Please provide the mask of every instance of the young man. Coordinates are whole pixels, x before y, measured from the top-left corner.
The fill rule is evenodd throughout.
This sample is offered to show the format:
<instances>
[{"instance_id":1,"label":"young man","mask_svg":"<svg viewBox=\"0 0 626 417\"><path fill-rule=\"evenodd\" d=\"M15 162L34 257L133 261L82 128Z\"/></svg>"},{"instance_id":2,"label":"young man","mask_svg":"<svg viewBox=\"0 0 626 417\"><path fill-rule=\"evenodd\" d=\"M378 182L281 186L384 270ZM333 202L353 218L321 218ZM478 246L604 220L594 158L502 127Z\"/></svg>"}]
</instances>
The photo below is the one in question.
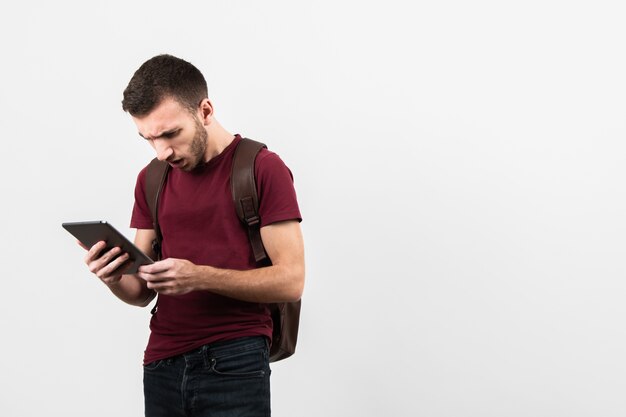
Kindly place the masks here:
<instances>
[{"instance_id":1,"label":"young man","mask_svg":"<svg viewBox=\"0 0 626 417\"><path fill-rule=\"evenodd\" d=\"M272 265L260 268L256 265L246 229L237 216L232 199L229 180L234 150L241 137L228 132L216 121L204 77L192 64L173 56L159 55L145 62L135 73L124 92L123 109L131 115L140 136L154 148L157 158L170 164L171 168L159 199L159 222L162 232L162 260L140 268L136 275L122 274L128 254L119 255L119 247L104 252L105 242L99 242L88 250L85 260L91 272L98 276L118 298L131 305L146 306L158 295L158 307L150 322L151 333L144 357L144 387L146 416L270 416L268 347L273 327L267 303L299 300L304 282L304 264L303 243L299 223L301 219L290 171L277 155L265 149L258 154L255 165L262 240ZM145 196L146 167L138 175L131 226L137 229L135 243L140 249L153 257L152 242L156 235Z\"/></svg>"}]
</instances>

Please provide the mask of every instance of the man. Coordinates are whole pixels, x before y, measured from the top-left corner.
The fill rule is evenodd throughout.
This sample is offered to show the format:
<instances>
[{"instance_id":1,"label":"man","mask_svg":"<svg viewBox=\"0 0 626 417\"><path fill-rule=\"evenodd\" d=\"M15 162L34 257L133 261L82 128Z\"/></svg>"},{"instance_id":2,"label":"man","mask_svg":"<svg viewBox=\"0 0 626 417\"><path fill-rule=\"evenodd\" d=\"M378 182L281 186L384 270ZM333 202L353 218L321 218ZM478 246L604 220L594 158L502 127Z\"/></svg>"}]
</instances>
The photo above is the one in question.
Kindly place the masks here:
<instances>
[{"instance_id":1,"label":"man","mask_svg":"<svg viewBox=\"0 0 626 417\"><path fill-rule=\"evenodd\" d=\"M259 268L255 263L246 228L237 217L231 195L229 180L234 150L241 137L228 132L216 121L204 77L192 64L173 56L159 55L145 62L135 73L124 92L123 109L131 115L140 136L154 148L157 158L170 164L170 170L159 199L159 222L162 232L162 260L140 268L136 275L123 274L128 255L120 253L119 247L104 252L105 242L99 242L88 250L85 260L91 272L98 276L118 298L131 305L146 306L158 295L158 307L151 320L151 332L144 358L144 389L146 416L270 416L268 346L271 339L272 323L267 303L300 300L304 282L303 243L299 224L301 217L297 203L291 173L277 155L265 149L258 154L255 164L262 242L273 265ZM146 167L138 175L131 226L136 229L135 245L154 258L152 243L156 236L145 196Z\"/></svg>"}]
</instances>

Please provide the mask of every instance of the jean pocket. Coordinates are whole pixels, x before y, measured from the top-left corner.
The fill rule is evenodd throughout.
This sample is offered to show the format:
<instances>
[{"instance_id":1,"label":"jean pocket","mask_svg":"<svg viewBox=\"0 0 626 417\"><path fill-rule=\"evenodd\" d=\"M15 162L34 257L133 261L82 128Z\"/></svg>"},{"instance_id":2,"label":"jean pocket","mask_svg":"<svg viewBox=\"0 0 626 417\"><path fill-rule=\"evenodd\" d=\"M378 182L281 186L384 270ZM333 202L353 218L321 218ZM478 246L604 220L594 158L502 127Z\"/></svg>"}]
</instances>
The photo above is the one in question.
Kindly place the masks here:
<instances>
[{"instance_id":1,"label":"jean pocket","mask_svg":"<svg viewBox=\"0 0 626 417\"><path fill-rule=\"evenodd\" d=\"M153 371L159 368L165 361L166 360L157 360L143 366L145 372L146 371Z\"/></svg>"},{"instance_id":2,"label":"jean pocket","mask_svg":"<svg viewBox=\"0 0 626 417\"><path fill-rule=\"evenodd\" d=\"M224 376L244 378L257 377L264 377L269 371L267 348L255 348L248 350L242 350L223 355L218 357L212 358L211 363L211 369L215 374Z\"/></svg>"}]
</instances>

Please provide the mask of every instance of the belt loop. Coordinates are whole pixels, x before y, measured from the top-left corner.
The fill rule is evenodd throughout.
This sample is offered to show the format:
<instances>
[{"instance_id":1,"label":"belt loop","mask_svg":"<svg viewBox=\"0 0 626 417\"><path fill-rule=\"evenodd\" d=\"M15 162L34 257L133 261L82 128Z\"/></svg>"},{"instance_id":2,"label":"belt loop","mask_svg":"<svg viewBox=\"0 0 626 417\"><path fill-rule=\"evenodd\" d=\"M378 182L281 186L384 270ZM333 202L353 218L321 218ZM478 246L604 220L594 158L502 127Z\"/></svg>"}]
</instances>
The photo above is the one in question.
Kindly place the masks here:
<instances>
[{"instance_id":1,"label":"belt loop","mask_svg":"<svg viewBox=\"0 0 626 417\"><path fill-rule=\"evenodd\" d=\"M206 344L202 346L202 355L204 366L205 369L209 369L210 365L209 354L209 348L208 344Z\"/></svg>"}]
</instances>

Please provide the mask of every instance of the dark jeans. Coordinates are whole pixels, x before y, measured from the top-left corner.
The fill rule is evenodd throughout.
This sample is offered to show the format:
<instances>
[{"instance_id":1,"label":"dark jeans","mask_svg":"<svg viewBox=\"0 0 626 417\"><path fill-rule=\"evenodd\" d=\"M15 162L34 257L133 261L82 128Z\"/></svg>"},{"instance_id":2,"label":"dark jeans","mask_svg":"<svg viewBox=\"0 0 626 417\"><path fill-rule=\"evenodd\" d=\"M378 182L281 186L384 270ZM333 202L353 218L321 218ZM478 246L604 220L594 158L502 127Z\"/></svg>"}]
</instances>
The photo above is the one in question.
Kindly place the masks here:
<instances>
[{"instance_id":1,"label":"dark jeans","mask_svg":"<svg viewBox=\"0 0 626 417\"><path fill-rule=\"evenodd\" d=\"M194 417L199 416L226 417L263 417L270 416L270 377L268 344L264 337L250 337L207 345L182 355L154 362L144 366L145 417Z\"/></svg>"}]
</instances>

